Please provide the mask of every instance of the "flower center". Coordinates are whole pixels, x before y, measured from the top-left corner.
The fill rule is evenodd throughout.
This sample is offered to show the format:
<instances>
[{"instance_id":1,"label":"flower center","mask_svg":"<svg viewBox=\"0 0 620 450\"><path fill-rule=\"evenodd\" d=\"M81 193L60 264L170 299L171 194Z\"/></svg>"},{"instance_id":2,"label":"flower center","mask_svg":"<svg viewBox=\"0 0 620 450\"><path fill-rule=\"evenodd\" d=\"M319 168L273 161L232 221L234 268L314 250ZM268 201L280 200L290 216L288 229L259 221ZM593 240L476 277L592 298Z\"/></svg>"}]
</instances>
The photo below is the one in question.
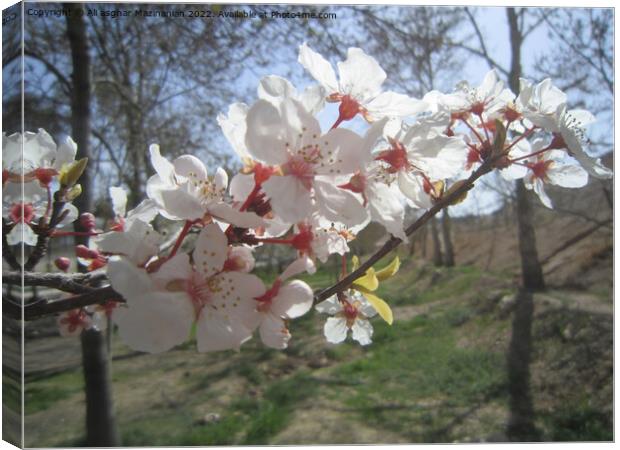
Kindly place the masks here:
<instances>
[{"instance_id":1,"label":"flower center","mask_svg":"<svg viewBox=\"0 0 620 450\"><path fill-rule=\"evenodd\" d=\"M339 116L338 120L343 121L350 120L354 118L360 110L360 106L358 102L349 95L345 95L341 98L341 102L339 108Z\"/></svg>"},{"instance_id":2,"label":"flower center","mask_svg":"<svg viewBox=\"0 0 620 450\"><path fill-rule=\"evenodd\" d=\"M17 203L12 205L10 212L9 217L14 223L22 222L26 224L30 224L34 217L34 206L30 203Z\"/></svg>"},{"instance_id":3,"label":"flower center","mask_svg":"<svg viewBox=\"0 0 620 450\"><path fill-rule=\"evenodd\" d=\"M375 160L386 162L389 165L388 172L395 173L404 170L408 170L411 166L408 160L407 152L403 144L393 139L390 139L391 148L388 150L381 151Z\"/></svg>"},{"instance_id":4,"label":"flower center","mask_svg":"<svg viewBox=\"0 0 620 450\"><path fill-rule=\"evenodd\" d=\"M547 173L549 169L553 162L554 161L546 161L542 160L535 163L527 163L528 166L532 171L535 177L544 180L547 178Z\"/></svg>"},{"instance_id":5,"label":"flower center","mask_svg":"<svg viewBox=\"0 0 620 450\"><path fill-rule=\"evenodd\" d=\"M257 309L260 312L267 312L270 308L273 300L278 294L282 283L280 279L276 279L276 280L270 289L268 289L263 295L253 298L258 302Z\"/></svg>"},{"instance_id":6,"label":"flower center","mask_svg":"<svg viewBox=\"0 0 620 450\"><path fill-rule=\"evenodd\" d=\"M300 230L298 234L294 235L291 241L291 245L303 254L311 254L312 252L311 244L314 238L313 232L310 227L304 225L300 225Z\"/></svg>"},{"instance_id":7,"label":"flower center","mask_svg":"<svg viewBox=\"0 0 620 450\"><path fill-rule=\"evenodd\" d=\"M303 153L289 156L289 160L282 166L282 170L283 174L293 176L298 179L307 190L311 190L313 183L314 175L315 175L313 166L316 159L317 154L321 154L316 146L311 153L313 154L307 156Z\"/></svg>"}]
</instances>

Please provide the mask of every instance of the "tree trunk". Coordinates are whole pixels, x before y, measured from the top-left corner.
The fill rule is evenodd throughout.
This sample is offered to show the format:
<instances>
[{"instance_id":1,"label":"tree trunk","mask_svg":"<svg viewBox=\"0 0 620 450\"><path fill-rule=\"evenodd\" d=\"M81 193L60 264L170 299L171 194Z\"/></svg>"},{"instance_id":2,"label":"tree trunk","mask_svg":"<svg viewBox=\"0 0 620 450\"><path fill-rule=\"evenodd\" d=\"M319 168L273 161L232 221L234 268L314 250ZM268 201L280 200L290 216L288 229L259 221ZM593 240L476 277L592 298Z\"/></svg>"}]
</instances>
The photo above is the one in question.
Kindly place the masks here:
<instances>
[{"instance_id":1,"label":"tree trunk","mask_svg":"<svg viewBox=\"0 0 620 450\"><path fill-rule=\"evenodd\" d=\"M536 238L532 218L532 213L527 192L522 180L516 181L517 204L518 241L521 260L523 288L531 290L544 290L544 281L542 267L539 261L536 245ZM514 8L507 8L507 14L510 32L510 39L512 54L510 77L510 87L514 93L519 93L519 80L521 76L521 48L523 40L522 32L519 28L517 14Z\"/></svg>"},{"instance_id":2,"label":"tree trunk","mask_svg":"<svg viewBox=\"0 0 620 450\"><path fill-rule=\"evenodd\" d=\"M106 447L119 445L119 438L114 417L110 377L104 337L100 331L89 330L82 333L81 340L86 402L86 446ZM85 22L81 14L84 5L67 3L63 7L71 10L71 15L66 17L67 35L71 50L72 60L72 135L78 147L77 158L90 157L89 143L90 131L90 109L91 99L90 60ZM92 185L92 164L88 164L80 180L82 187L82 194L73 202L81 213L93 210ZM88 237L75 236L75 244L88 245ZM75 231L85 231L77 220L74 225ZM78 266L78 270L85 271L84 266Z\"/></svg>"},{"instance_id":3,"label":"tree trunk","mask_svg":"<svg viewBox=\"0 0 620 450\"><path fill-rule=\"evenodd\" d=\"M542 270L538 257L532 213L527 190L522 180L516 180L516 205L518 229L518 241L521 260L523 289L518 295L512 325L512 335L507 357L510 415L507 431L510 441L534 441L540 439L534 424L534 410L531 397L529 368L532 344L532 329L534 309L531 291L544 289L544 282ZM519 18L514 8L507 8L507 15L510 33L510 41L512 52L510 76L510 87L515 94L519 92L519 79L521 75L521 48L523 41L523 34L519 27Z\"/></svg>"},{"instance_id":4,"label":"tree trunk","mask_svg":"<svg viewBox=\"0 0 620 450\"><path fill-rule=\"evenodd\" d=\"M518 295L512 325L512 334L507 358L510 414L507 430L507 435L510 441L528 442L541 439L533 423L534 413L530 389L530 373L529 368L532 346L532 323L534 307L532 293L523 289Z\"/></svg>"},{"instance_id":5,"label":"tree trunk","mask_svg":"<svg viewBox=\"0 0 620 450\"><path fill-rule=\"evenodd\" d=\"M444 244L443 264L448 267L452 267L455 265L454 252L451 236L451 222L447 206L443 212L443 216L441 221L442 229L442 236Z\"/></svg>"},{"instance_id":6,"label":"tree trunk","mask_svg":"<svg viewBox=\"0 0 620 450\"><path fill-rule=\"evenodd\" d=\"M83 331L81 336L83 368L85 384L86 404L86 421L87 433L85 446L92 447L112 447L121 445L115 420L112 402L112 385L110 377L105 336L97 330L91 329Z\"/></svg>"},{"instance_id":7,"label":"tree trunk","mask_svg":"<svg viewBox=\"0 0 620 450\"><path fill-rule=\"evenodd\" d=\"M437 221L435 217L433 217L430 222L431 222L431 231L433 243L433 263L435 266L439 266L443 265L443 260L442 256L441 247L437 225Z\"/></svg>"}]
</instances>

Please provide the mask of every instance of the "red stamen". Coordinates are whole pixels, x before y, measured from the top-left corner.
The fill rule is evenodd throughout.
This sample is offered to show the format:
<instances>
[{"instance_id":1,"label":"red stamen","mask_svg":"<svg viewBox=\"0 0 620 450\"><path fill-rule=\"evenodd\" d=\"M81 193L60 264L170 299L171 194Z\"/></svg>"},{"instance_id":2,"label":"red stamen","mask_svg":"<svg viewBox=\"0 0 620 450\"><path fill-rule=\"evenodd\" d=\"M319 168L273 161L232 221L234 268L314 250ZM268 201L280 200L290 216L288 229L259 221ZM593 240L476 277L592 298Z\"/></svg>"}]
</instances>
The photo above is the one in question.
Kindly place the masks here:
<instances>
[{"instance_id":1,"label":"red stamen","mask_svg":"<svg viewBox=\"0 0 620 450\"><path fill-rule=\"evenodd\" d=\"M409 163L406 150L402 143L390 138L389 141L392 147L388 150L381 151L374 160L383 161L390 165L387 172L395 173L401 170L406 170L410 168L410 163Z\"/></svg>"},{"instance_id":2,"label":"red stamen","mask_svg":"<svg viewBox=\"0 0 620 450\"><path fill-rule=\"evenodd\" d=\"M336 121L332 127L332 129L337 128L343 121L347 121L353 119L363 109L355 99L348 95L345 95L340 97L339 116Z\"/></svg>"}]
</instances>

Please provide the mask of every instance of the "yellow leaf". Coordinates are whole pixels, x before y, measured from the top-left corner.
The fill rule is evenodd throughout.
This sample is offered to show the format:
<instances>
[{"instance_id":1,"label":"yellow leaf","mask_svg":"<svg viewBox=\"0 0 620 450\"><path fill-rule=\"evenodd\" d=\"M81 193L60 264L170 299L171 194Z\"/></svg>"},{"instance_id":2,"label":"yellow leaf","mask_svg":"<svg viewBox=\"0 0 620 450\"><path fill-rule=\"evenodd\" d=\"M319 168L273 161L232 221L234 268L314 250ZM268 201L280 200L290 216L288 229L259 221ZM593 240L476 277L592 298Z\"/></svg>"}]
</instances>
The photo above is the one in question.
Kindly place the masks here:
<instances>
[{"instance_id":1,"label":"yellow leaf","mask_svg":"<svg viewBox=\"0 0 620 450\"><path fill-rule=\"evenodd\" d=\"M473 188L473 184L467 187L464 191L448 204L455 205L464 201L465 200L470 189ZM446 196L451 195L455 191L460 188L468 182L465 180L459 180L454 183L446 192Z\"/></svg>"},{"instance_id":2,"label":"yellow leaf","mask_svg":"<svg viewBox=\"0 0 620 450\"><path fill-rule=\"evenodd\" d=\"M365 291L361 291L365 297L381 317L391 326L393 322L393 314L390 307L384 300L373 294L364 290Z\"/></svg>"},{"instance_id":3,"label":"yellow leaf","mask_svg":"<svg viewBox=\"0 0 620 450\"><path fill-rule=\"evenodd\" d=\"M379 285L379 281L377 277L373 268L369 268L365 275L356 279L352 284L352 288L356 289L360 288L365 290L372 291L376 290Z\"/></svg>"},{"instance_id":4,"label":"yellow leaf","mask_svg":"<svg viewBox=\"0 0 620 450\"><path fill-rule=\"evenodd\" d=\"M89 159L85 157L61 168L59 176L59 181L62 186L66 187L70 187L74 185L78 180L84 171L86 167Z\"/></svg>"},{"instance_id":5,"label":"yellow leaf","mask_svg":"<svg viewBox=\"0 0 620 450\"><path fill-rule=\"evenodd\" d=\"M494 140L493 145L492 152L493 156L497 156L503 153L506 137L506 130L503 124L500 120L496 119L495 122L496 131Z\"/></svg>"},{"instance_id":6,"label":"yellow leaf","mask_svg":"<svg viewBox=\"0 0 620 450\"><path fill-rule=\"evenodd\" d=\"M385 280L393 276L398 272L400 265L400 261L397 255L389 265L382 269L376 272L376 277L380 282Z\"/></svg>"},{"instance_id":7,"label":"yellow leaf","mask_svg":"<svg viewBox=\"0 0 620 450\"><path fill-rule=\"evenodd\" d=\"M359 263L359 258L355 255L353 255L352 258L352 271L356 271L360 264Z\"/></svg>"}]
</instances>

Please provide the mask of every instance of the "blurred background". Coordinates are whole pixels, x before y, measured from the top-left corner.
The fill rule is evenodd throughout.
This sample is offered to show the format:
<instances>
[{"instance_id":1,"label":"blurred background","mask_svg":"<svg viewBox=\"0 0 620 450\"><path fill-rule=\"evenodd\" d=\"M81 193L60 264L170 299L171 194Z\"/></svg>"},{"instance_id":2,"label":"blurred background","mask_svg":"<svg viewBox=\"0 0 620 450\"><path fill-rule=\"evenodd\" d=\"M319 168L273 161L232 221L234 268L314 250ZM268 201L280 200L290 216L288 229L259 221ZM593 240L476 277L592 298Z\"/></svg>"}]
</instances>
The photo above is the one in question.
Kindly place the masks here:
<instances>
[{"instance_id":1,"label":"blurred background","mask_svg":"<svg viewBox=\"0 0 620 450\"><path fill-rule=\"evenodd\" d=\"M549 211L533 196L526 214L535 234L534 255L524 255L519 236L524 215L517 186L492 175L477 185L464 202L450 208L397 250L403 264L398 275L382 286L380 293L394 309L395 323L391 327L375 319L374 343L365 349L352 342L333 347L322 336L323 317L313 313L291 324L292 340L286 351L267 350L255 338L237 352L197 354L193 342L160 356L132 352L112 334L107 353L115 442L127 445L289 444L613 440L613 314L613 182L591 179L586 189L574 190L548 189L556 209ZM218 127L216 117L235 102L253 103L259 78L272 74L289 78L300 90L314 82L297 62L298 45L306 42L333 63L346 59L347 47L360 47L377 59L388 75L385 88L419 97L433 88L447 93L462 79L476 87L491 67L512 87L520 75L536 82L548 77L570 97L569 107L590 109L599 121L590 129L588 150L613 168L613 9L349 6L84 4L26 3L24 11L24 56L21 60L19 19L3 26L3 132L20 132L22 99L25 130L45 129L57 139L71 134L90 162L79 209L93 211L101 221L112 217L107 187L122 186L129 192L129 209L144 199L146 181L154 172L148 160L148 144L159 143L166 158L191 152L213 169L221 165L232 175L241 165ZM77 446L88 443L81 340L60 338L52 317L25 324L25 444L30 447ZM3 317L3 419L6 439L19 422L19 324ZM256 253L259 275L271 282L293 255L270 247ZM370 225L355 241L351 249L364 259L388 238L381 226ZM523 294L522 258L535 258L547 288ZM332 260L307 280L316 290L336 282L338 261ZM54 240L49 256L36 269L50 271L54 257L73 255L72 241ZM322 18L272 18L272 12L322 14ZM52 290L25 291L28 299L58 295ZM333 123L335 106L322 112L321 123ZM203 17L188 17L191 11L210 11ZM137 9L154 13L152 17L136 16ZM68 18L61 11L85 11ZM345 126L362 130L354 120ZM411 209L408 222L420 213Z\"/></svg>"}]
</instances>

